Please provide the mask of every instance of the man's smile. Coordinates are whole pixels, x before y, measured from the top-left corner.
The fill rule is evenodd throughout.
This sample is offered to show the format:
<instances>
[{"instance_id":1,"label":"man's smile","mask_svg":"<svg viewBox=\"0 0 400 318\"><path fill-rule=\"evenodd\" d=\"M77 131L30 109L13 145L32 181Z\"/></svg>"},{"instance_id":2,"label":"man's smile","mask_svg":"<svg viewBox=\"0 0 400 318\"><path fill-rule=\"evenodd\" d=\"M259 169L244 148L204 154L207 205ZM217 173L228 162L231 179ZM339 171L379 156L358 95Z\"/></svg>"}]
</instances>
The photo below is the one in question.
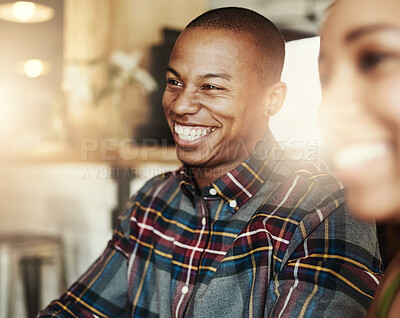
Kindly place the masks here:
<instances>
[{"instance_id":1,"label":"man's smile","mask_svg":"<svg viewBox=\"0 0 400 318\"><path fill-rule=\"evenodd\" d=\"M178 139L177 141L181 145L183 140L187 145L187 141L192 142L198 141L200 139L204 137L209 135L216 130L216 127L208 126L183 125L176 123L174 125L174 130L175 134Z\"/></svg>"}]
</instances>

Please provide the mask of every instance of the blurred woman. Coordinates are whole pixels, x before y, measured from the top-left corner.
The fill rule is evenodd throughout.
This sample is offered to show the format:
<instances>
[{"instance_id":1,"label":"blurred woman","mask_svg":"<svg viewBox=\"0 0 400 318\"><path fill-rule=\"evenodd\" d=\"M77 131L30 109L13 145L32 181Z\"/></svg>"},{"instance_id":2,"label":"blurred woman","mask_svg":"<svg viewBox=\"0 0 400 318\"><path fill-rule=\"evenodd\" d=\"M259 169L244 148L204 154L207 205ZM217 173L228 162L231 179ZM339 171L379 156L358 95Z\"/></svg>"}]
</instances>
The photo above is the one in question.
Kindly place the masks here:
<instances>
[{"instance_id":1,"label":"blurred woman","mask_svg":"<svg viewBox=\"0 0 400 318\"><path fill-rule=\"evenodd\" d=\"M338 0L330 9L321 31L321 43L319 66L322 91L321 121L325 131L325 141L334 149L333 158L336 169L348 190L348 205L360 217L393 223L400 223L400 0ZM369 314L370 317L400 317L400 253L386 270L384 283L380 286Z\"/></svg>"}]
</instances>

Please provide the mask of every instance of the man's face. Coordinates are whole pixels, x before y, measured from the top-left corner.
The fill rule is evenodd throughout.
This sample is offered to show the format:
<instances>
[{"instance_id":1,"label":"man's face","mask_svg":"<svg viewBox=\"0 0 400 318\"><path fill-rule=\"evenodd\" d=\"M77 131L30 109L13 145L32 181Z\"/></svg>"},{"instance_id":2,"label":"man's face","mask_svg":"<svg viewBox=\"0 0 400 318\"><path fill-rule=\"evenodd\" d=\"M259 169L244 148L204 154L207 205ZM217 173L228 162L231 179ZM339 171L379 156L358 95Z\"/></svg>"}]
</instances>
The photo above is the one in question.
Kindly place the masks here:
<instances>
[{"instance_id":1,"label":"man's face","mask_svg":"<svg viewBox=\"0 0 400 318\"><path fill-rule=\"evenodd\" d=\"M250 36L245 33L238 33L222 30L211 30L196 28L185 30L177 41L172 52L166 74L167 84L163 98L164 111L177 146L177 153L179 160L191 166L214 167L234 167L247 158L257 142L266 133L268 120L263 116L268 88L257 73L257 62L261 58Z\"/></svg>"},{"instance_id":2,"label":"man's face","mask_svg":"<svg viewBox=\"0 0 400 318\"><path fill-rule=\"evenodd\" d=\"M396 0L340 0L333 8L322 29L320 59L319 63L323 95L323 102L321 108L321 116L327 139L331 142L337 170L342 178L348 190L348 201L351 209L363 217L381 219L395 216L400 209L400 51L400 2Z\"/></svg>"}]
</instances>

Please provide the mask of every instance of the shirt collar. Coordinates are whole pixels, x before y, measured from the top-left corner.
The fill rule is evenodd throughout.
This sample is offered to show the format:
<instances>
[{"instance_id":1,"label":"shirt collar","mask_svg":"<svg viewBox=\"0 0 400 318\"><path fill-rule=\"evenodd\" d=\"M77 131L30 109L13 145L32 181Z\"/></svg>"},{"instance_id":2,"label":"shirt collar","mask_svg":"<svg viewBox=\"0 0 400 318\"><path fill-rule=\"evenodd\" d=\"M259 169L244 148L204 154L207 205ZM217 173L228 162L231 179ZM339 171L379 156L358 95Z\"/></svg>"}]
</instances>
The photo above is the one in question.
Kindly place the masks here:
<instances>
[{"instance_id":1,"label":"shirt collar","mask_svg":"<svg viewBox=\"0 0 400 318\"><path fill-rule=\"evenodd\" d=\"M276 158L279 153L279 149L271 132L269 131L258 144L252 154L243 162L234 169L219 178L209 185L200 190L196 186L193 179L189 173L191 169L185 166L176 171L177 175L182 179L181 184L185 189L184 193L192 198L195 192L201 192L201 196L208 197L219 196L226 200L232 208L232 212L236 211L248 201L260 188L267 179L270 174L275 168L277 162ZM187 193L188 190L191 194Z\"/></svg>"}]
</instances>

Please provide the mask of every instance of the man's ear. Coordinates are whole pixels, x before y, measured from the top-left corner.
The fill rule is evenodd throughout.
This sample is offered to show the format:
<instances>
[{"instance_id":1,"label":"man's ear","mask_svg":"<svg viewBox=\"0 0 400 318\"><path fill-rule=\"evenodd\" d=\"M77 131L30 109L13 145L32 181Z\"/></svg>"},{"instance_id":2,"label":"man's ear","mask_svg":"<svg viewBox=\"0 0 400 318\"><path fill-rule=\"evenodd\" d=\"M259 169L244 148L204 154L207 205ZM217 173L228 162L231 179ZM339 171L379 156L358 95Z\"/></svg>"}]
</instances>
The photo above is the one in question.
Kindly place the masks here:
<instances>
[{"instance_id":1,"label":"man's ear","mask_svg":"<svg viewBox=\"0 0 400 318\"><path fill-rule=\"evenodd\" d=\"M281 82L275 82L269 89L267 102L265 106L264 114L266 117L270 117L278 113L282 106L286 96L287 91L287 87L285 83Z\"/></svg>"}]
</instances>

